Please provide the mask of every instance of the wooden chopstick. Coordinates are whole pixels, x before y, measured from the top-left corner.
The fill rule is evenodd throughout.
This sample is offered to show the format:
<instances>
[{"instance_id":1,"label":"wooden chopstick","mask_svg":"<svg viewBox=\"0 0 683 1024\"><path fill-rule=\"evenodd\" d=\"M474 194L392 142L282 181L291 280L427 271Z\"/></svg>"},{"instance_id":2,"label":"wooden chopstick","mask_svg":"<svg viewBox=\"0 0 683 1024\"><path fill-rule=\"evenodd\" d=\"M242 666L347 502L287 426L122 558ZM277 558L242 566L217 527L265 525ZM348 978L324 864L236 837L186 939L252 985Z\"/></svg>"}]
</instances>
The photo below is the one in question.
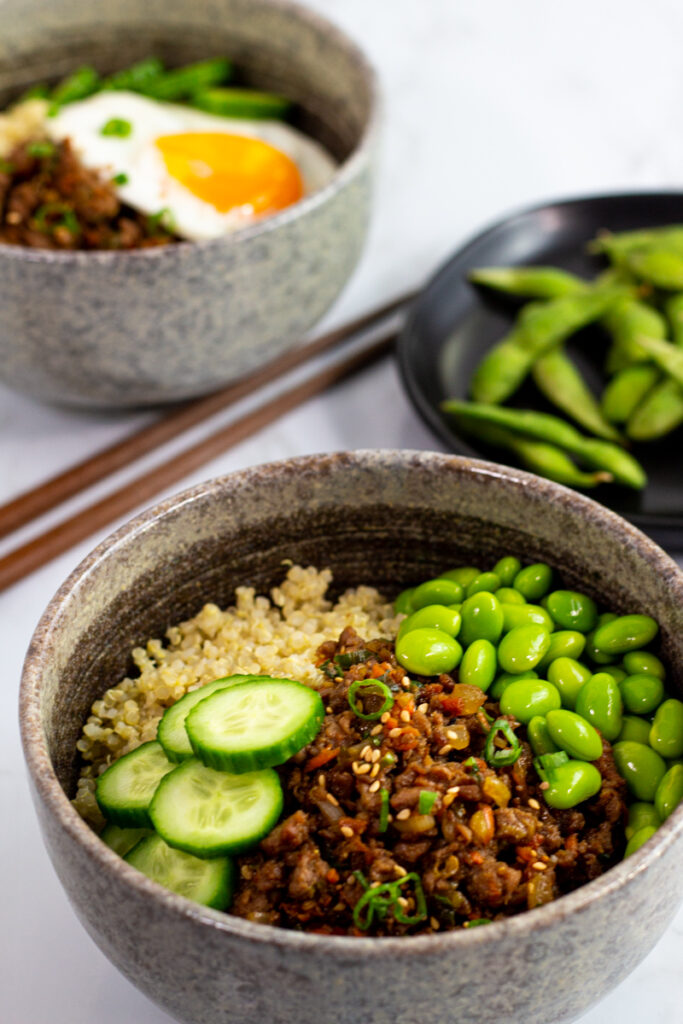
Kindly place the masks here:
<instances>
[{"instance_id":1,"label":"wooden chopstick","mask_svg":"<svg viewBox=\"0 0 683 1024\"><path fill-rule=\"evenodd\" d=\"M375 361L388 352L393 345L396 335L392 332L314 374L274 398L269 398L252 411L147 472L0 559L0 592L10 586L118 518L130 512L234 445L244 440L297 406Z\"/></svg>"},{"instance_id":2,"label":"wooden chopstick","mask_svg":"<svg viewBox=\"0 0 683 1024\"><path fill-rule=\"evenodd\" d=\"M101 480L171 440L186 430L204 421L284 374L350 339L362 331L378 325L410 302L414 293L407 293L306 344L287 351L249 376L212 394L184 404L147 426L109 447L89 457L12 500L0 506L0 539Z\"/></svg>"}]
</instances>

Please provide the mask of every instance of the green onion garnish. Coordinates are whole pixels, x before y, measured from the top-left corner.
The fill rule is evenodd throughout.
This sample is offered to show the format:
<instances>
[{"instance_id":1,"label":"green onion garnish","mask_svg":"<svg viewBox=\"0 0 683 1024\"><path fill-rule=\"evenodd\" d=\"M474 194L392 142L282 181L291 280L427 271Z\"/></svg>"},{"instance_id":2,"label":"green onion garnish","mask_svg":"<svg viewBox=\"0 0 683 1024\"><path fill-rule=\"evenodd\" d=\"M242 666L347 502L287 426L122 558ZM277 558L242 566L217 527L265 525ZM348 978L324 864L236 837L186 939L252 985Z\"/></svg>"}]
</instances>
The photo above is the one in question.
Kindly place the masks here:
<instances>
[{"instance_id":1,"label":"green onion garnish","mask_svg":"<svg viewBox=\"0 0 683 1024\"><path fill-rule=\"evenodd\" d=\"M506 718L499 718L494 721L488 734L485 745L484 754L487 763L493 767L507 766L515 763L520 756L522 748L519 740ZM495 739L498 733L502 734L508 742L510 746L500 749L496 748Z\"/></svg>"},{"instance_id":2,"label":"green onion garnish","mask_svg":"<svg viewBox=\"0 0 683 1024\"><path fill-rule=\"evenodd\" d=\"M491 919L483 918L477 918L463 923L463 928L469 928L488 924L493 923Z\"/></svg>"},{"instance_id":3,"label":"green onion garnish","mask_svg":"<svg viewBox=\"0 0 683 1024\"><path fill-rule=\"evenodd\" d=\"M0 173L7 174L12 174L14 171L14 165L10 162L4 159L0 158Z\"/></svg>"},{"instance_id":4,"label":"green onion garnish","mask_svg":"<svg viewBox=\"0 0 683 1024\"><path fill-rule=\"evenodd\" d=\"M58 227L64 227L74 235L80 234L80 225L73 210L64 203L56 201L44 204L34 213L35 226L44 233L49 233Z\"/></svg>"},{"instance_id":5,"label":"green onion garnish","mask_svg":"<svg viewBox=\"0 0 683 1024\"><path fill-rule=\"evenodd\" d=\"M147 217L147 226L150 233L155 234L165 230L168 233L174 233L176 229L173 214L169 208L162 208L160 211Z\"/></svg>"},{"instance_id":6,"label":"green onion garnish","mask_svg":"<svg viewBox=\"0 0 683 1024\"><path fill-rule=\"evenodd\" d=\"M127 120L119 118L112 118L104 124L99 133L104 136L112 136L124 138L130 136L133 130L132 124Z\"/></svg>"},{"instance_id":7,"label":"green onion garnish","mask_svg":"<svg viewBox=\"0 0 683 1024\"><path fill-rule=\"evenodd\" d=\"M472 769L472 773L475 778L479 778L481 773L478 761L475 757L471 756L464 761L462 763L464 767L468 767Z\"/></svg>"},{"instance_id":8,"label":"green onion garnish","mask_svg":"<svg viewBox=\"0 0 683 1024\"><path fill-rule=\"evenodd\" d=\"M377 719L394 705L394 698L388 686L382 680L376 679L355 680L348 689L347 699L351 708L358 717L364 720L372 720ZM363 689L374 691L373 695L377 696L376 690L384 699L378 710L367 713L355 701L356 694ZM370 696L370 692L361 696Z\"/></svg>"},{"instance_id":9,"label":"green onion garnish","mask_svg":"<svg viewBox=\"0 0 683 1024\"><path fill-rule=\"evenodd\" d=\"M418 813L426 815L430 813L437 799L437 795L435 792L428 790L421 790L418 801Z\"/></svg>"},{"instance_id":10,"label":"green onion garnish","mask_svg":"<svg viewBox=\"0 0 683 1024\"><path fill-rule=\"evenodd\" d=\"M32 99L43 99L48 98L50 91L49 86L44 83L29 87L15 102L17 105Z\"/></svg>"},{"instance_id":11,"label":"green onion garnish","mask_svg":"<svg viewBox=\"0 0 683 1024\"><path fill-rule=\"evenodd\" d=\"M378 831L382 833L386 832L388 827L389 807L389 791L385 788L380 789L380 797L381 801L379 821Z\"/></svg>"},{"instance_id":12,"label":"green onion garnish","mask_svg":"<svg viewBox=\"0 0 683 1024\"><path fill-rule=\"evenodd\" d=\"M569 761L569 755L564 751L560 750L555 752L541 755L534 759L533 764L540 778L544 781L551 782L555 776L555 769L561 765Z\"/></svg>"},{"instance_id":13,"label":"green onion garnish","mask_svg":"<svg viewBox=\"0 0 683 1024\"><path fill-rule=\"evenodd\" d=\"M111 179L113 184L120 185L124 185L128 183L129 179L128 175L124 171L116 175Z\"/></svg>"},{"instance_id":14,"label":"green onion garnish","mask_svg":"<svg viewBox=\"0 0 683 1024\"><path fill-rule=\"evenodd\" d=\"M382 768L390 768L394 766L397 762L397 757L392 751L388 751L381 756L379 763Z\"/></svg>"},{"instance_id":15,"label":"green onion garnish","mask_svg":"<svg viewBox=\"0 0 683 1024\"><path fill-rule=\"evenodd\" d=\"M367 931L376 917L383 921L391 910L396 921L405 924L414 924L425 919L427 915L426 901L418 873L410 873L395 881L369 887L360 872L354 872L354 875L361 884L365 886L365 891L358 901L353 912L354 923L361 931ZM414 886L414 895L416 906L416 914L407 916L398 900L401 895L401 887L411 882Z\"/></svg>"},{"instance_id":16,"label":"green onion garnish","mask_svg":"<svg viewBox=\"0 0 683 1024\"><path fill-rule=\"evenodd\" d=\"M363 663L371 657L373 652L363 649L344 653L335 656L334 662L337 667L342 670L347 670L357 664Z\"/></svg>"},{"instance_id":17,"label":"green onion garnish","mask_svg":"<svg viewBox=\"0 0 683 1024\"><path fill-rule=\"evenodd\" d=\"M53 156L56 151L56 147L53 142L46 140L37 140L27 144L26 151L29 155L38 158L43 158Z\"/></svg>"}]
</instances>

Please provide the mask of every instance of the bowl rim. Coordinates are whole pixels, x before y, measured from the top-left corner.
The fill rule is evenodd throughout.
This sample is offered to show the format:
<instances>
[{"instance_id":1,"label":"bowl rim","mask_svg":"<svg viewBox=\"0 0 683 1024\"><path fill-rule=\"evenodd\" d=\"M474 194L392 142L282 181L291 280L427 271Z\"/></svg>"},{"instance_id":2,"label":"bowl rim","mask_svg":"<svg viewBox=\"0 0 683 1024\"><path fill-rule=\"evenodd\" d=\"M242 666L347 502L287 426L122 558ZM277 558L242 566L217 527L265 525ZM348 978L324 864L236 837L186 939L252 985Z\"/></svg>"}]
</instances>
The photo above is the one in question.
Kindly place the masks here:
<instances>
[{"instance_id":1,"label":"bowl rim","mask_svg":"<svg viewBox=\"0 0 683 1024\"><path fill-rule=\"evenodd\" d=\"M199 248L204 251L219 247L231 247L278 229L323 206L330 199L354 180L371 153L379 133L382 103L382 95L377 71L361 45L334 21L295 0L257 0L262 6L278 9L303 23L307 23L335 42L352 57L365 81L369 96L368 115L357 142L348 156L337 165L329 182L322 188L311 193L278 213L266 217L231 233L215 238L194 241L185 239L162 246L122 250L52 250L0 243L0 257L29 263L48 264L55 262L66 265L93 263L105 266L124 259L152 261L170 258L171 253L180 259Z\"/></svg>"},{"instance_id":2,"label":"bowl rim","mask_svg":"<svg viewBox=\"0 0 683 1024\"><path fill-rule=\"evenodd\" d=\"M207 926L257 947L267 943L303 953L315 947L350 963L368 957L432 955L446 951L457 952L463 942L485 945L503 939L524 940L532 931L539 934L617 892L646 871L683 837L683 803L659 828L655 836L631 856L592 881L546 905L510 917L483 928L450 930L427 935L390 937L362 937L323 935L256 923L197 904L154 883L113 853L76 811L59 782L50 761L41 724L41 661L49 652L64 609L84 581L116 549L139 538L159 520L178 511L183 505L207 498L212 493L237 492L267 471L270 485L281 474L317 471L336 462L346 467L395 466L398 461L407 469L413 464L501 480L521 492L531 487L547 502L566 505L569 498L574 512L604 526L627 546L636 546L646 561L671 579L671 586L683 604L683 572L657 544L622 517L580 493L521 470L463 456L407 449L364 449L352 451L300 456L251 467L210 479L179 492L144 510L101 541L73 570L50 601L35 630L23 666L19 697L20 727L23 750L34 792L70 838L83 848L101 870L113 873L140 897L149 897L171 914Z\"/></svg>"}]
</instances>

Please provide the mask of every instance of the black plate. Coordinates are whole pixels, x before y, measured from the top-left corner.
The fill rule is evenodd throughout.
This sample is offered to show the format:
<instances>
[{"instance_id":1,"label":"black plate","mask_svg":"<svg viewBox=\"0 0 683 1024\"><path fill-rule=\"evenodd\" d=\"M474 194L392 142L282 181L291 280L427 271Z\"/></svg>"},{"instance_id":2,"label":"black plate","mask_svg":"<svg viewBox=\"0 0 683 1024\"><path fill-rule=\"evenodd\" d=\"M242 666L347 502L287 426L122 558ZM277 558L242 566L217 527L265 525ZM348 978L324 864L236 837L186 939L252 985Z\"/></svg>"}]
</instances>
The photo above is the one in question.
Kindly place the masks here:
<instances>
[{"instance_id":1,"label":"black plate","mask_svg":"<svg viewBox=\"0 0 683 1024\"><path fill-rule=\"evenodd\" d=\"M591 197L554 203L527 209L503 220L469 242L446 263L416 299L398 344L398 358L403 381L411 400L429 427L455 452L505 462L505 454L460 436L453 425L439 411L439 403L446 397L468 398L468 382L482 355L508 331L520 303L479 289L467 282L467 272L476 267L521 264L552 264L590 278L605 267L605 261L586 252L586 243L601 229L619 231L683 221L683 192ZM664 440L634 446L633 452L648 471L648 487L640 493L610 484L589 493L671 549L683 551L683 480L682 463L683 433L681 428ZM608 340L599 326L582 330L571 342L570 351L588 383L598 392L604 382L601 367ZM558 412L546 402L531 382L526 382L510 404Z\"/></svg>"}]
</instances>

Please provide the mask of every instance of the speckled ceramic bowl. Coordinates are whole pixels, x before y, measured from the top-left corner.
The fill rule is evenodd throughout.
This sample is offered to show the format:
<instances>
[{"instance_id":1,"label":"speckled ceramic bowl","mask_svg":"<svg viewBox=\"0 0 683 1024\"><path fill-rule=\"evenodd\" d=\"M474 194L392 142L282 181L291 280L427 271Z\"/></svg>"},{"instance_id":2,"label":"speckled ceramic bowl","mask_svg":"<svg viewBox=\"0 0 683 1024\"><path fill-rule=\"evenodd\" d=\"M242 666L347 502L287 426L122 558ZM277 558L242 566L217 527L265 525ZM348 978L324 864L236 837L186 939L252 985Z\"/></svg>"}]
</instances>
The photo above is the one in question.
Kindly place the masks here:
<instances>
[{"instance_id":1,"label":"speckled ceramic bowl","mask_svg":"<svg viewBox=\"0 0 683 1024\"><path fill-rule=\"evenodd\" d=\"M683 573L647 537L595 502L545 480L488 463L428 453L370 452L308 457L260 467L203 484L153 508L119 530L81 564L51 602L36 631L27 658L21 693L21 726L33 793L49 854L78 915L98 945L135 985L182 1021L204 1024L542 1024L569 1022L623 979L656 943L683 897L683 805L641 850L597 880L551 904L485 928L410 938L381 939L319 936L259 925L200 907L153 884L112 853L77 815L69 803L77 773L75 742L92 701L127 670L129 649L176 621L195 614L206 600L228 603L236 585L248 583L263 591L283 577L282 559L334 569L336 588L371 581L389 594L457 562L491 562L506 552L551 562L571 585L583 587L616 609L648 611L661 623L661 651L671 667L671 688L683 697Z\"/></svg>"},{"instance_id":2,"label":"speckled ceramic bowl","mask_svg":"<svg viewBox=\"0 0 683 1024\"><path fill-rule=\"evenodd\" d=\"M55 79L87 61L106 73L154 53L173 65L219 54L233 58L248 83L285 93L299 105L298 127L322 142L341 164L330 185L279 214L224 239L130 252L53 252L0 245L0 380L40 399L87 406L118 407L168 402L205 393L246 374L295 343L330 307L349 277L360 255L369 217L371 179L376 145L377 100L375 75L361 52L345 35L316 14L285 0L109 0L102 5L86 0L4 0L0 38L0 109L29 83Z\"/></svg>"}]
</instances>

